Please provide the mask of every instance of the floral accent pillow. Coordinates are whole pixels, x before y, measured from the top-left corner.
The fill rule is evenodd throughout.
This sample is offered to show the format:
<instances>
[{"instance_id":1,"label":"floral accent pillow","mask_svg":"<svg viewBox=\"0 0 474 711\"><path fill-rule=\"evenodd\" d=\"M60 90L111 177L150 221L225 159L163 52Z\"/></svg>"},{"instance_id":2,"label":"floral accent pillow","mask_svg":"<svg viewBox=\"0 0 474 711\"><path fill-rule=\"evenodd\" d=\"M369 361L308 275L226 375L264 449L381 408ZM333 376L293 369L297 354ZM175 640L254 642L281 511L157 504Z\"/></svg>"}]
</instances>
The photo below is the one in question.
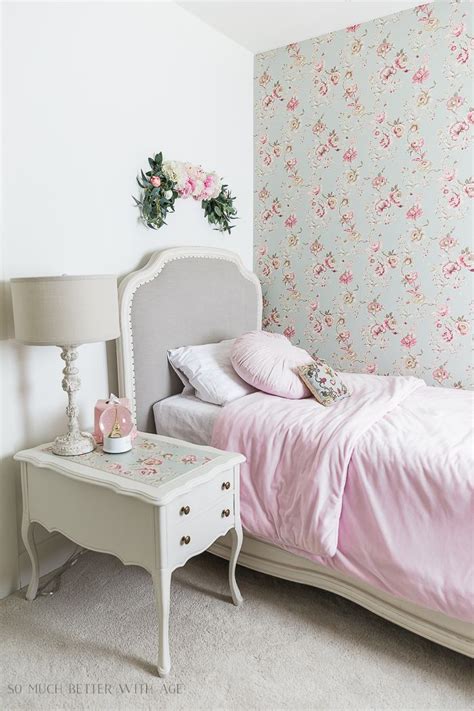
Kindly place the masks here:
<instances>
[{"instance_id":1,"label":"floral accent pillow","mask_svg":"<svg viewBox=\"0 0 474 711\"><path fill-rule=\"evenodd\" d=\"M324 406L328 406L341 399L348 397L350 394L347 387L338 373L331 368L324 360L316 357L312 363L298 367L298 373L300 377L317 401Z\"/></svg>"}]
</instances>

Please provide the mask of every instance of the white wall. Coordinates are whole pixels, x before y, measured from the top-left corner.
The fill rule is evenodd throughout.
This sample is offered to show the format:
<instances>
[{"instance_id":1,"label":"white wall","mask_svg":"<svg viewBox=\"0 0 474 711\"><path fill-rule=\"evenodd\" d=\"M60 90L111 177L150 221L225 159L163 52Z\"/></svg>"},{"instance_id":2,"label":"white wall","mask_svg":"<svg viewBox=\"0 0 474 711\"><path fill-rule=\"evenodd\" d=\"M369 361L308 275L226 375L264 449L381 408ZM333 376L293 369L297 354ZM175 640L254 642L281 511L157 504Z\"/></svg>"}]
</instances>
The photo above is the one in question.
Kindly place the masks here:
<instances>
[{"instance_id":1,"label":"white wall","mask_svg":"<svg viewBox=\"0 0 474 711\"><path fill-rule=\"evenodd\" d=\"M195 244L225 247L239 252L249 267L252 259L252 55L174 4L156 3L8 3L4 4L3 151L3 239L4 277L72 273L125 273L138 267L152 251L174 245ZM16 511L20 511L18 490L18 467L11 458L14 451L50 440L64 429L65 396L61 389L61 363L58 349L18 346L12 340L10 305L6 284L4 302L7 317L1 340L3 392L2 470L0 480L0 597L19 586L19 567L27 568L23 554L18 562ZM223 175L238 198L239 220L230 238L212 230L204 220L199 203L181 200L168 225L155 233L140 225L130 195L138 193L134 177L151 153L161 150L168 157L198 163ZM113 362L108 375L105 344L82 346L79 361L83 383L80 398L83 427L91 427L94 400L106 395L115 382ZM44 556L52 541L40 547Z\"/></svg>"}]
</instances>

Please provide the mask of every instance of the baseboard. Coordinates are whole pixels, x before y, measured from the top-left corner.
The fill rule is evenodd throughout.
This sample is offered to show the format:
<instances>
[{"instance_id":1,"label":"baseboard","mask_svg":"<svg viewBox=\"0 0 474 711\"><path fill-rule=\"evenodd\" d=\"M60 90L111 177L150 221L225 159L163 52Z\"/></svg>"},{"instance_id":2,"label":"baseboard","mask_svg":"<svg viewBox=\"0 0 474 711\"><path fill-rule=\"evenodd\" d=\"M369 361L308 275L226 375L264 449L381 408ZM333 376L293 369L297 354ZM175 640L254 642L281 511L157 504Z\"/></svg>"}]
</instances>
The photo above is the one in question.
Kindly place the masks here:
<instances>
[{"instance_id":1,"label":"baseboard","mask_svg":"<svg viewBox=\"0 0 474 711\"><path fill-rule=\"evenodd\" d=\"M40 576L45 575L60 567L77 547L74 543L58 533L52 533L41 540L37 541L36 548L37 546L40 568ZM19 569L20 589L29 583L31 575L31 566L27 552L24 549L19 556Z\"/></svg>"}]
</instances>

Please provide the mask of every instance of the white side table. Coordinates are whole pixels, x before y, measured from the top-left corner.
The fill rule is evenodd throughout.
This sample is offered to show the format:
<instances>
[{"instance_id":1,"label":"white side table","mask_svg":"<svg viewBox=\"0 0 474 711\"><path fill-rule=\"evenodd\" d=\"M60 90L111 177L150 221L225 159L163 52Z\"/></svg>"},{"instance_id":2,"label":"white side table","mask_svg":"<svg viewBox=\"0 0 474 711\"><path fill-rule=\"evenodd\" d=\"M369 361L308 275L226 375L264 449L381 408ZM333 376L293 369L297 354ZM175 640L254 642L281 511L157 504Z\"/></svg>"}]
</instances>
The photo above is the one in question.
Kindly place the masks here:
<instances>
[{"instance_id":1,"label":"white side table","mask_svg":"<svg viewBox=\"0 0 474 711\"><path fill-rule=\"evenodd\" d=\"M170 585L172 572L192 557L204 551L219 537L232 530L232 553L229 564L229 581L233 604L238 605L242 600L235 578L235 569L242 542L242 530L239 511L239 470L245 456L155 435L139 433L131 452L118 455L105 454L100 448L89 454L63 458L53 454L49 444L19 452L15 457L21 464L23 503L22 537L32 565L32 577L25 597L32 601L37 594L39 578L38 559L31 523L38 522L49 531L58 531L79 545L92 550L114 554L124 563L144 567L153 577L159 625L158 674L164 678L170 670L169 634Z\"/></svg>"}]
</instances>

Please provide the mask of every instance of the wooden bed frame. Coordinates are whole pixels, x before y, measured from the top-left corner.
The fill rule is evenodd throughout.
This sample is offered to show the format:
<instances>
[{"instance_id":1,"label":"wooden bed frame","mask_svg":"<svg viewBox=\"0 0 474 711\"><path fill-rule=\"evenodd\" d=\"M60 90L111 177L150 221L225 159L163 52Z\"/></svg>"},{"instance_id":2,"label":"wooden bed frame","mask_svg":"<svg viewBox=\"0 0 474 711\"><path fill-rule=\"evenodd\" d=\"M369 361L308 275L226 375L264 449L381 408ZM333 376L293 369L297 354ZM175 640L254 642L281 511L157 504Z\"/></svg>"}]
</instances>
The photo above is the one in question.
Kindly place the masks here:
<instances>
[{"instance_id":1,"label":"wooden bed frame","mask_svg":"<svg viewBox=\"0 0 474 711\"><path fill-rule=\"evenodd\" d=\"M118 347L118 366L120 394L129 398L139 431L154 432L152 407L155 402L179 392L182 386L168 364L166 353L169 348L213 342L237 336L246 331L261 328L262 304L261 289L257 277L246 269L238 256L226 250L183 247L156 252L145 267L128 275L121 283L119 291L120 299L121 336ZM324 589L342 596L386 619L426 638L467 656L474 657L474 625L394 597L374 587L244 534L244 541L239 560L240 565L288 580ZM217 541L209 551L228 560L230 554L230 542L225 538Z\"/></svg>"}]
</instances>

